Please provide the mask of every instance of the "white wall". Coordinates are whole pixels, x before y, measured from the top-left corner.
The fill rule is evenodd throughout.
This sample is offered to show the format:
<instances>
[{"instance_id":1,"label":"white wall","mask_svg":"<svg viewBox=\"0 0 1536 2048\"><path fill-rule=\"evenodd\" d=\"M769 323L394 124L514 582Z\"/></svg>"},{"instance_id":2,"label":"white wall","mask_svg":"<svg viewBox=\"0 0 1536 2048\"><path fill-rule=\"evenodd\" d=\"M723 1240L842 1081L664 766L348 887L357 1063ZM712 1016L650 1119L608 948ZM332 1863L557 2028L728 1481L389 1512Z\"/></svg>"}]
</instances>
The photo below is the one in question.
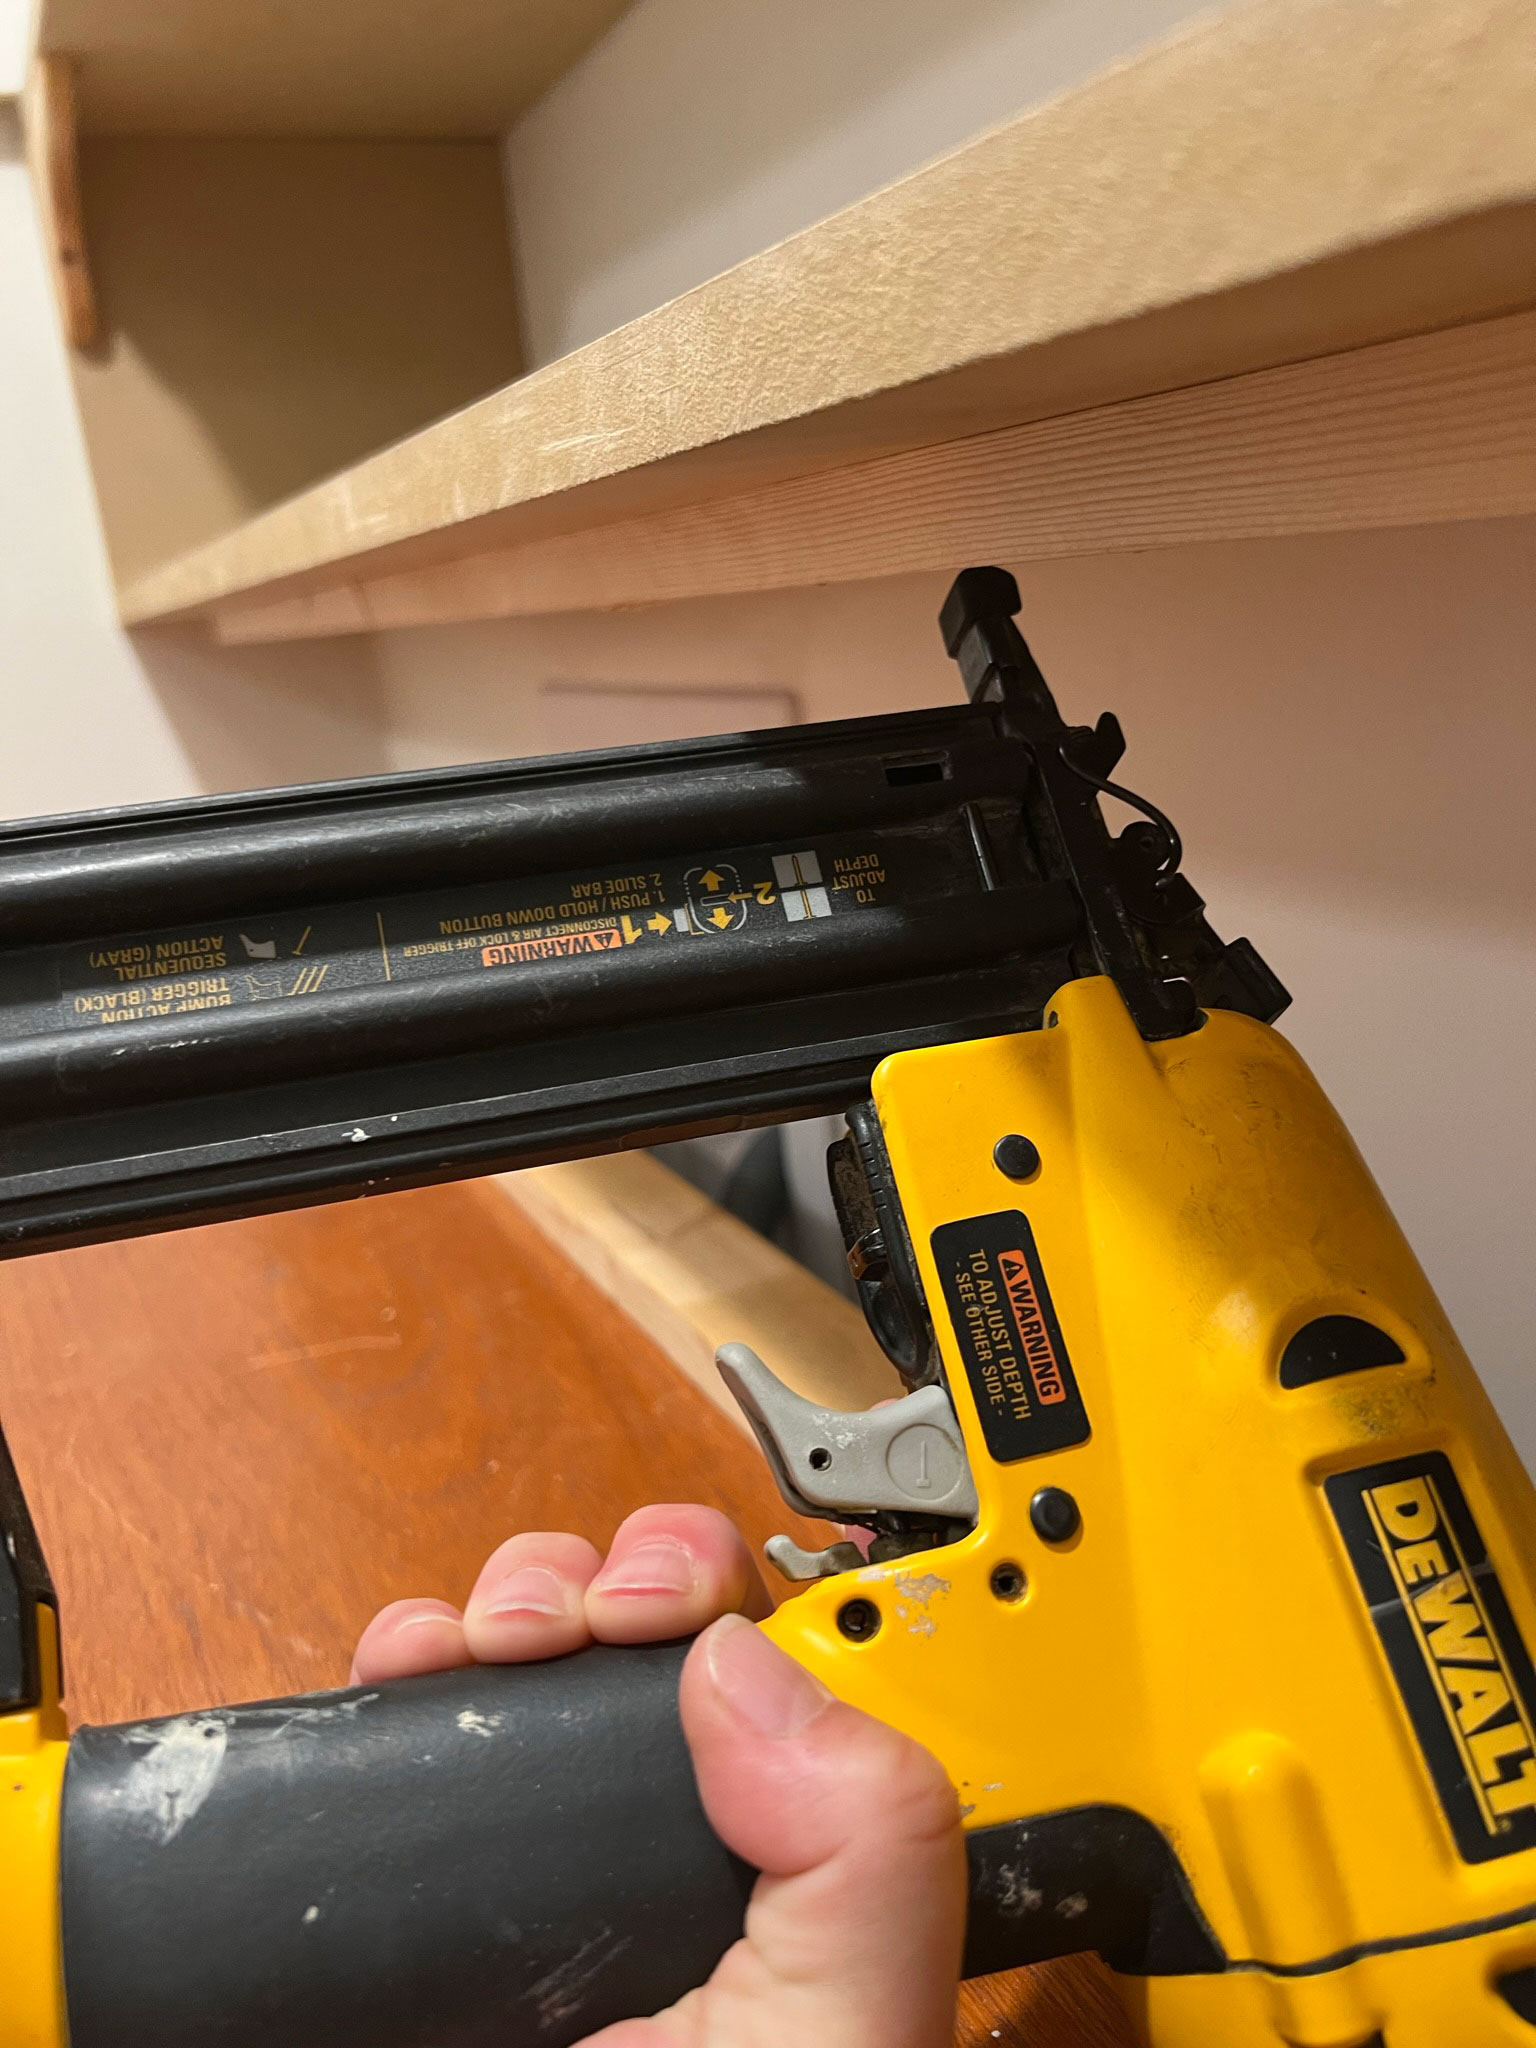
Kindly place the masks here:
<instances>
[{"instance_id":1,"label":"white wall","mask_svg":"<svg viewBox=\"0 0 1536 2048\"><path fill-rule=\"evenodd\" d=\"M1117 710L1131 739L1125 777L1171 811L1184 833L1189 871L1224 936L1248 932L1295 994L1284 1027L1322 1076L1395 1206L1529 1462L1536 1467L1536 1060L1536 810L1529 766L1536 755L1536 520L1277 541L1254 541L1019 566L1026 632L1069 716ZM960 694L933 622L947 579L923 576L857 586L677 605L641 612L422 629L380 643L395 761L405 767L516 752L538 745L537 688L546 679L775 685L796 691L809 718L943 702Z\"/></svg>"},{"instance_id":2,"label":"white wall","mask_svg":"<svg viewBox=\"0 0 1536 2048\"><path fill-rule=\"evenodd\" d=\"M33 0L0 0L0 101L17 99L22 92L25 79Z\"/></svg>"},{"instance_id":3,"label":"white wall","mask_svg":"<svg viewBox=\"0 0 1536 2048\"><path fill-rule=\"evenodd\" d=\"M13 107L0 107L0 688L3 692L5 744L0 749L0 817L187 792L197 786L190 762L116 621L108 573Z\"/></svg>"},{"instance_id":4,"label":"white wall","mask_svg":"<svg viewBox=\"0 0 1536 2048\"><path fill-rule=\"evenodd\" d=\"M531 368L585 343L1097 71L1203 9L1195 0L857 0L641 0L509 133L506 154L525 357Z\"/></svg>"},{"instance_id":5,"label":"white wall","mask_svg":"<svg viewBox=\"0 0 1536 2048\"><path fill-rule=\"evenodd\" d=\"M362 640L292 649L218 650L190 631L128 636L119 625L14 108L0 103L0 699L5 729L0 754L0 818L167 798L199 791L365 771L384 759L372 645Z\"/></svg>"}]
</instances>

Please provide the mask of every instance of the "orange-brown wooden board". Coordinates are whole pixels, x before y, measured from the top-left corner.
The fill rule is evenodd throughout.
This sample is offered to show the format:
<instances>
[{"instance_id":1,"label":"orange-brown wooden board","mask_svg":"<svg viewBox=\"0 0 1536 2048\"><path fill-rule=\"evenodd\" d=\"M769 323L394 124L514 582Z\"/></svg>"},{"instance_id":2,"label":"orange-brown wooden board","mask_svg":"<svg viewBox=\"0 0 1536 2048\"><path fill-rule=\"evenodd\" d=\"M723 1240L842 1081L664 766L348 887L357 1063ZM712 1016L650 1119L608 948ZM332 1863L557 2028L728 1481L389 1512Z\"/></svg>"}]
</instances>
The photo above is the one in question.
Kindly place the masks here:
<instances>
[{"instance_id":1,"label":"orange-brown wooden board","mask_svg":"<svg viewBox=\"0 0 1536 2048\"><path fill-rule=\"evenodd\" d=\"M462 1601L487 1550L520 1527L569 1527L603 1545L624 1515L650 1499L698 1498L731 1513L755 1547L778 1528L819 1544L826 1528L788 1516L755 1449L613 1304L599 1296L494 1186L465 1184L0 1264L0 1411L61 1595L70 1710L76 1720L114 1720L343 1683L354 1636L382 1602L423 1591ZM1128 2038L1097 1965L1076 1961L968 1988L959 2038L967 2048L1115 2048Z\"/></svg>"}]
</instances>

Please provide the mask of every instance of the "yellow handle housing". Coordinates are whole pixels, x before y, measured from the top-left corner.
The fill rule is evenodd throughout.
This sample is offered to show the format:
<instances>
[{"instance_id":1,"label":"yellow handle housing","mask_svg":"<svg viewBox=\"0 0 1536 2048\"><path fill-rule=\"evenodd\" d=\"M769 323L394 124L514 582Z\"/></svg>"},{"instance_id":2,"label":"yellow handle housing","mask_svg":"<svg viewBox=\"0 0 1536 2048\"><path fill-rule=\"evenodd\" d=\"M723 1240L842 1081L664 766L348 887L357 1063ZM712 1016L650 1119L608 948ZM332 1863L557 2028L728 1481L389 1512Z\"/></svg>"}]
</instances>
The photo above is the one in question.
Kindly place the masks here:
<instances>
[{"instance_id":1,"label":"yellow handle housing","mask_svg":"<svg viewBox=\"0 0 1536 2048\"><path fill-rule=\"evenodd\" d=\"M56 1616L49 1606L37 1607L44 1699L35 1709L0 1716L0 2012L5 2048L67 2048L58 1898L59 1842L63 1775L68 1746L68 1730L60 1704L60 1667Z\"/></svg>"},{"instance_id":2,"label":"yellow handle housing","mask_svg":"<svg viewBox=\"0 0 1536 2048\"><path fill-rule=\"evenodd\" d=\"M767 1624L775 1638L850 1701L907 1730L946 1762L973 1829L1103 1803L1151 1820L1171 1846L1228 1966L1215 1974L1122 1979L1128 2005L1156 2048L1356 2048L1382 2034L1392 2048L1492 2048L1536 2041L1507 1995L1536 1963L1536 1742L1527 1644L1536 1638L1536 1495L1395 1221L1336 1115L1294 1049L1264 1024L1218 1011L1186 1038L1144 1042L1106 978L1065 986L1041 1031L896 1054L876 1074L876 1103L980 1497L979 1523L962 1542L813 1585ZM1082 1524L1065 1542L1036 1533L1030 1503L1047 1486L1071 1494ZM992 1147L1010 1132L1029 1137L1042 1163L1023 1185L998 1169ZM853 1595L874 1602L882 1625L860 1642L839 1632L838 1611ZM1323 1339L1358 1325L1381 1363L1341 1363ZM992 1575L1009 1563L1023 1570L1023 1597L1000 1597ZM1060 1416L1081 1400L1083 1431Z\"/></svg>"}]
</instances>

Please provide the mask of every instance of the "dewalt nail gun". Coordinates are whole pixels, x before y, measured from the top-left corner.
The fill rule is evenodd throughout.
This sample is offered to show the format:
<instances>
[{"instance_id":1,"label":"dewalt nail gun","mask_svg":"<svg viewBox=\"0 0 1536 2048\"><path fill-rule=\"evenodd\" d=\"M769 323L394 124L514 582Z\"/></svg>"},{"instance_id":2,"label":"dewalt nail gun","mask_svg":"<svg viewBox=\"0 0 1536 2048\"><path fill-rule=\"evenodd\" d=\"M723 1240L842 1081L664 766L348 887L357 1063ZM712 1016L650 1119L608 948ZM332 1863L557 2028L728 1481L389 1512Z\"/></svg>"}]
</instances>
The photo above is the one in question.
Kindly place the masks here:
<instances>
[{"instance_id":1,"label":"dewalt nail gun","mask_svg":"<svg viewBox=\"0 0 1536 2048\"><path fill-rule=\"evenodd\" d=\"M1287 999L1254 950L1210 931L1169 821L1112 780L1123 746L1115 721L1066 726L1013 623L1017 589L996 569L963 574L942 614L970 705L750 736L29 823L0 831L0 1240L14 1253L832 1109L848 1117L830 1169L860 1297L909 1392L869 1415L815 1409L740 1346L720 1360L792 1506L872 1531L872 1550L773 1548L803 1589L765 1626L837 1692L930 1745L965 1805L971 1879L967 1968L976 1972L1096 1949L1157 2048L1536 2048L1536 1520L1530 1483L1347 1133L1272 1021ZM314 2048L562 2044L697 1983L739 1930L749 1878L704 1823L675 1713L681 1647L592 1651L544 1666L465 1671L64 1736L52 1594L9 1461L0 1461L1 2038L13 2048ZM1105 795L1141 814L1111 837Z\"/></svg>"}]
</instances>

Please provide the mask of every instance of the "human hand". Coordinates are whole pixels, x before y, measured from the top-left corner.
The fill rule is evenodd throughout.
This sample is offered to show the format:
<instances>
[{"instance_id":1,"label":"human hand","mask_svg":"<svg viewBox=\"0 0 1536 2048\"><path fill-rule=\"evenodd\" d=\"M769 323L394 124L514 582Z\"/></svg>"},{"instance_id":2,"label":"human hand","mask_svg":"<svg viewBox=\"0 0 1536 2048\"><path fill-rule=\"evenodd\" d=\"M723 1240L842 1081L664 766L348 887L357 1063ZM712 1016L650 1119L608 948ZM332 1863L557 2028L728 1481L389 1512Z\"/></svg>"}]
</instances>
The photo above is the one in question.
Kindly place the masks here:
<instances>
[{"instance_id":1,"label":"human hand","mask_svg":"<svg viewBox=\"0 0 1536 2048\"><path fill-rule=\"evenodd\" d=\"M589 1645L660 1640L700 1631L682 1671L680 1710L705 1810L721 1840L759 1871L742 1938L722 1957L709 1982L654 2018L621 2022L590 2038L583 2048L779 2048L802 2041L824 2048L950 2048L963 1926L965 1863L956 1794L927 1750L838 1700L747 1620L767 1616L771 1604L741 1536L723 1515L702 1506L644 1507L621 1524L605 1559L582 1537L544 1532L513 1536L487 1560L463 1612L440 1600L397 1601L373 1619L359 1641L351 1676L362 1683L470 1664L535 1661Z\"/></svg>"}]
</instances>

